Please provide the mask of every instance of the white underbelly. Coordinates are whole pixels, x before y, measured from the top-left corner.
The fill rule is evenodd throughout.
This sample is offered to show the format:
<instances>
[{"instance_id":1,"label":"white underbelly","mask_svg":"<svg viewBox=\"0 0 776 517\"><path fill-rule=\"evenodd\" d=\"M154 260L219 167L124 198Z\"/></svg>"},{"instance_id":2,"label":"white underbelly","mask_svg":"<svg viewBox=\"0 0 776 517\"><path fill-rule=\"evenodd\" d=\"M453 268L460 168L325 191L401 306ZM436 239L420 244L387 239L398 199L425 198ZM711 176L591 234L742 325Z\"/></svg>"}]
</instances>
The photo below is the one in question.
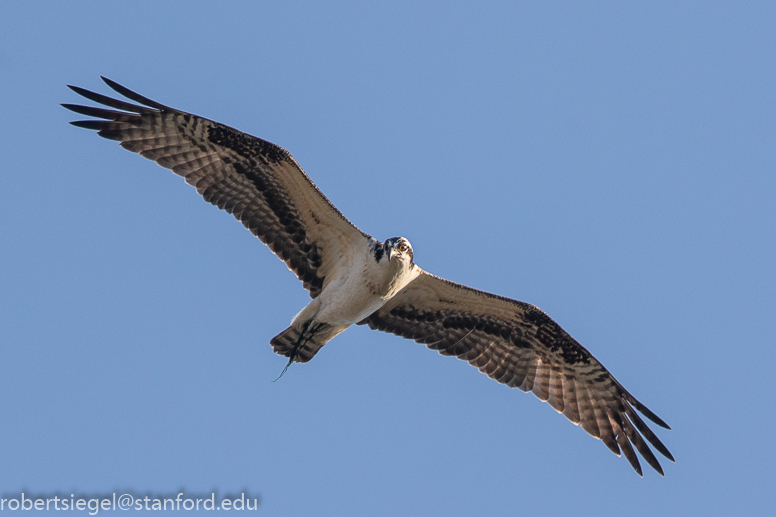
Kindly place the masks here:
<instances>
[{"instance_id":1,"label":"white underbelly","mask_svg":"<svg viewBox=\"0 0 776 517\"><path fill-rule=\"evenodd\" d=\"M315 321L336 325L349 325L359 322L381 307L387 300L371 292L362 280L353 279L340 285L330 285L319 295L320 301L320 309L315 317Z\"/></svg>"},{"instance_id":2,"label":"white underbelly","mask_svg":"<svg viewBox=\"0 0 776 517\"><path fill-rule=\"evenodd\" d=\"M376 261L372 252L365 252L346 268L332 273L320 294L295 318L294 324L301 324L312 319L319 323L345 327L361 321L381 307L405 285L417 276L420 270L416 268L401 274L397 265L389 263L388 260Z\"/></svg>"}]
</instances>

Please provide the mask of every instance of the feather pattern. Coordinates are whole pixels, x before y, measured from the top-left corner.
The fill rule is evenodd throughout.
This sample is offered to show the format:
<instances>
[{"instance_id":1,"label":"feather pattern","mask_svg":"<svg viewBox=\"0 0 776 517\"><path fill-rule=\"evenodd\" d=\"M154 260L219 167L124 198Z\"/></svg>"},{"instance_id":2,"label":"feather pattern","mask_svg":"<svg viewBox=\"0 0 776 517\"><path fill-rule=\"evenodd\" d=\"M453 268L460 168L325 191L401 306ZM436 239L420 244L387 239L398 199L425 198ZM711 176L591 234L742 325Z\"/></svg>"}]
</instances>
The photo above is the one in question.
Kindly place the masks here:
<instances>
[{"instance_id":1,"label":"feather pattern","mask_svg":"<svg viewBox=\"0 0 776 517\"><path fill-rule=\"evenodd\" d=\"M657 471L663 474L661 466L643 438L668 459L675 461L669 451L636 413L634 407L659 426L669 428L666 424L639 402L583 347L542 311L535 306L456 284L423 272L381 308L359 323L422 343L444 355L453 355L468 362L496 381L534 394L591 435L601 440L617 456L622 452L641 476L642 470L633 448Z\"/></svg>"},{"instance_id":2,"label":"feather pattern","mask_svg":"<svg viewBox=\"0 0 776 517\"><path fill-rule=\"evenodd\" d=\"M138 153L181 176L207 201L230 213L281 258L303 283L313 299L317 297L326 284L327 274L340 267L347 267L348 250L369 242L370 237L351 224L319 190L285 149L222 124L163 105L140 95L108 79L102 78L111 88L139 105L109 97L70 85L72 90L88 99L114 109L68 104L62 104L65 108L80 114L101 119L71 122L75 126L95 130L104 138L118 141L125 149Z\"/></svg>"}]
</instances>

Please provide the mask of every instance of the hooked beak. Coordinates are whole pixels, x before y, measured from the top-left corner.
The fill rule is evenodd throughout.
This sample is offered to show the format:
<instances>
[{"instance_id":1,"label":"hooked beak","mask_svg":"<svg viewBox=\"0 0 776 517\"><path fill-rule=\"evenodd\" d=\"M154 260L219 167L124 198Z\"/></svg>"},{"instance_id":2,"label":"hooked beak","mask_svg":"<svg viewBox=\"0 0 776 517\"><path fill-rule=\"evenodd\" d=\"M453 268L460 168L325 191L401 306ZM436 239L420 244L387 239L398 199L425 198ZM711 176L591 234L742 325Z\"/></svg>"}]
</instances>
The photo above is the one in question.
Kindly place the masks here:
<instances>
[{"instance_id":1,"label":"hooked beak","mask_svg":"<svg viewBox=\"0 0 776 517\"><path fill-rule=\"evenodd\" d=\"M387 255L388 261L390 261L392 256L393 248L393 246L386 244L385 246L385 250Z\"/></svg>"}]
</instances>

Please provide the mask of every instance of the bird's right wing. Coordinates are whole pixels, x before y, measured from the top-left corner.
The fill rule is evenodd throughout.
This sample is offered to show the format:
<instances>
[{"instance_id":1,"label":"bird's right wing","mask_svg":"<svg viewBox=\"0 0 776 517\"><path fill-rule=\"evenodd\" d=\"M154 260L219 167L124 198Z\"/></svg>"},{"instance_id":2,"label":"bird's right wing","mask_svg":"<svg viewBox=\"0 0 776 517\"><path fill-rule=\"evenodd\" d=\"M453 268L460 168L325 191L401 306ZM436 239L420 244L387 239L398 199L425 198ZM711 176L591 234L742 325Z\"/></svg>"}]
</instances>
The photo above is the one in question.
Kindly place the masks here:
<instances>
[{"instance_id":1,"label":"bird's right wing","mask_svg":"<svg viewBox=\"0 0 776 517\"><path fill-rule=\"evenodd\" d=\"M622 451L637 472L643 474L633 447L640 453L654 469L663 474L662 468L644 438L662 454L673 461L672 455L639 416L634 408L663 428L669 426L637 400L581 345L540 309L532 305L470 288L421 271L422 273L382 307L360 323L422 343L444 355L451 355L465 360L496 381L534 394L593 436L602 440L617 456Z\"/></svg>"},{"instance_id":2,"label":"bird's right wing","mask_svg":"<svg viewBox=\"0 0 776 517\"><path fill-rule=\"evenodd\" d=\"M320 293L334 268L345 265L351 260L352 250L371 238L351 224L319 190L285 149L222 124L159 104L107 79L102 78L112 89L138 104L112 98L70 85L72 90L86 98L114 109L108 109L69 104L62 105L75 112L100 119L71 122L76 126L96 130L100 136L120 142L122 147L152 160L181 176L207 201L230 213L281 258L303 283L313 299Z\"/></svg>"}]
</instances>

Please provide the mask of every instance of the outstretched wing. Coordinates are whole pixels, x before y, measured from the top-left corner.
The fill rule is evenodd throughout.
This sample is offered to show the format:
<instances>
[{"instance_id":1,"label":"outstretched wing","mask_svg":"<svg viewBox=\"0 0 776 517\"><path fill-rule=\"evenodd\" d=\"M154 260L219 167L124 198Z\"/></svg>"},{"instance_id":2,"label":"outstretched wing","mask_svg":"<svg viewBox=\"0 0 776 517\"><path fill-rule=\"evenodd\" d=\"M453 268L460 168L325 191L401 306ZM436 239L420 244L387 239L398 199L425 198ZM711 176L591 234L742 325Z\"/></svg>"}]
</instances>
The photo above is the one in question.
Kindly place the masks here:
<instances>
[{"instance_id":1,"label":"outstretched wing","mask_svg":"<svg viewBox=\"0 0 776 517\"><path fill-rule=\"evenodd\" d=\"M74 86L69 86L72 90L86 98L114 109L108 109L69 104L62 106L77 113L101 119L71 122L75 126L96 130L101 137L121 142L122 147L150 159L180 175L202 195L205 200L229 212L283 260L315 298L325 286L327 275L337 266L346 265L355 246L370 238L347 220L319 190L285 149L222 124L159 104L136 93L108 79L102 78L110 88L140 105L108 97Z\"/></svg>"},{"instance_id":2,"label":"outstretched wing","mask_svg":"<svg viewBox=\"0 0 776 517\"><path fill-rule=\"evenodd\" d=\"M535 306L473 289L423 272L380 309L361 322L368 324L370 328L392 333L422 343L444 355L451 355L467 361L485 374L501 383L533 393L593 436L603 441L609 449L619 456L621 450L637 472L643 474L634 447L654 469L663 474L662 468L643 438L673 462L672 455L636 412L634 408L661 427L669 428L664 422L631 395L591 354L542 311Z\"/></svg>"}]
</instances>

